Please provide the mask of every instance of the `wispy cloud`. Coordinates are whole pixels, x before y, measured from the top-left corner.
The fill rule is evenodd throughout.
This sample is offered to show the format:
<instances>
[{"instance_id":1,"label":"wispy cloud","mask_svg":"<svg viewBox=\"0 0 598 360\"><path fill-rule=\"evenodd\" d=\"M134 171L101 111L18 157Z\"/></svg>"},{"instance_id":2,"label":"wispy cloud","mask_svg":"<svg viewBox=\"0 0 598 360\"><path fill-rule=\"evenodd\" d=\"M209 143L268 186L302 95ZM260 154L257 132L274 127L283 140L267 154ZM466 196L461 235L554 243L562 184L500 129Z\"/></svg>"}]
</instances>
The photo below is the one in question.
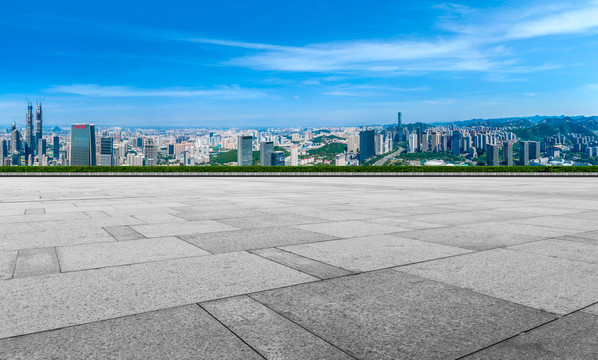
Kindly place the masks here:
<instances>
[{"instance_id":1,"label":"wispy cloud","mask_svg":"<svg viewBox=\"0 0 598 360\"><path fill-rule=\"evenodd\" d=\"M210 90L198 89L164 88L160 89L142 89L129 86L102 86L95 84L74 84L70 85L57 85L45 90L48 92L77 95L89 97L108 98L147 97L214 97L224 99L248 99L262 98L267 95L262 91L247 89L243 89L237 86L225 86Z\"/></svg>"}]
</instances>

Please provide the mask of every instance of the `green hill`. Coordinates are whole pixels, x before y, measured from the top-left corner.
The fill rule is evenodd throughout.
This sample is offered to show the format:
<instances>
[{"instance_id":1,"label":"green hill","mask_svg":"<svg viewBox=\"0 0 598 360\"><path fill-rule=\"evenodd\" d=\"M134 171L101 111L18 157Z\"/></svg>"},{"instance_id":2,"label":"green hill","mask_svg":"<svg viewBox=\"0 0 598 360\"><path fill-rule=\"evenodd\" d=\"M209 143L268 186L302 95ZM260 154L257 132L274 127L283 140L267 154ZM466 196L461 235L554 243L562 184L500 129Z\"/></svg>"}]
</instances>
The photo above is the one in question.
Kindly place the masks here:
<instances>
[{"instance_id":1,"label":"green hill","mask_svg":"<svg viewBox=\"0 0 598 360\"><path fill-rule=\"evenodd\" d=\"M308 154L312 156L322 157L330 160L334 160L336 155L342 153L346 151L346 144L338 143L331 143L316 149L308 150Z\"/></svg>"},{"instance_id":2,"label":"green hill","mask_svg":"<svg viewBox=\"0 0 598 360\"><path fill-rule=\"evenodd\" d=\"M328 143L332 141L330 140L343 140L343 138L333 135L322 135L324 136L319 136L312 139L311 141L314 143Z\"/></svg>"},{"instance_id":3,"label":"green hill","mask_svg":"<svg viewBox=\"0 0 598 360\"><path fill-rule=\"evenodd\" d=\"M572 133L581 134L585 136L596 136L593 132L580 123L571 122L565 119L545 119L540 123L532 127L520 129L515 129L512 131L519 139L530 141L543 141L545 137L557 135L559 134L564 135Z\"/></svg>"},{"instance_id":4,"label":"green hill","mask_svg":"<svg viewBox=\"0 0 598 360\"><path fill-rule=\"evenodd\" d=\"M237 161L237 150L231 150L229 151L215 156L210 159L211 164L216 165L222 165L228 163ZM254 151L252 155L253 155L253 165L259 165L260 161L260 151ZM285 149L281 147L274 147L274 151L283 151L286 157L290 156L290 153Z\"/></svg>"}]
</instances>

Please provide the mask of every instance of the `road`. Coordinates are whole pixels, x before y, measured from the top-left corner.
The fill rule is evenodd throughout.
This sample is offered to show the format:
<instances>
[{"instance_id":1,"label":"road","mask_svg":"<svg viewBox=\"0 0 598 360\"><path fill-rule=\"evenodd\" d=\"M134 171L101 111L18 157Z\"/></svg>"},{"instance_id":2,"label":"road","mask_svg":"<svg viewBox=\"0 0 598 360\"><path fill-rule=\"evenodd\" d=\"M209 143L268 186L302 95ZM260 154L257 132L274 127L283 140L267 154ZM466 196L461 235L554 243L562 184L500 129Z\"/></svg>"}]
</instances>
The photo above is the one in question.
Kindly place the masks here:
<instances>
[{"instance_id":1,"label":"road","mask_svg":"<svg viewBox=\"0 0 598 360\"><path fill-rule=\"evenodd\" d=\"M396 155L401 153L404 149L400 147L399 146L398 150L388 155L374 163L374 166L383 166L388 160Z\"/></svg>"}]
</instances>

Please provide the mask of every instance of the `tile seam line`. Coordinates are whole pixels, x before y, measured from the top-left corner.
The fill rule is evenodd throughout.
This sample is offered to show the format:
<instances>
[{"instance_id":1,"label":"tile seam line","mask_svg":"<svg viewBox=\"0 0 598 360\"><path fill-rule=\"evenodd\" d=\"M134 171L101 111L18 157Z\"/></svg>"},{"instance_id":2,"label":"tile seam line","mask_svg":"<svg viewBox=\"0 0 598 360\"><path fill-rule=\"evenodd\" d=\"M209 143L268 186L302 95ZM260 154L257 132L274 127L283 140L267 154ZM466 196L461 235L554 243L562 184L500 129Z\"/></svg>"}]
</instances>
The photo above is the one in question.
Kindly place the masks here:
<instances>
[{"instance_id":1,"label":"tile seam line","mask_svg":"<svg viewBox=\"0 0 598 360\"><path fill-rule=\"evenodd\" d=\"M245 295L250 298L254 301L260 304L268 309L273 312L290 322L302 329L308 333L320 339L334 348L338 349L338 350L352 358L357 360L359 358L351 354L346 350L336 345L320 336L291 319L284 315L278 312L249 294Z\"/></svg>"},{"instance_id":2,"label":"tile seam line","mask_svg":"<svg viewBox=\"0 0 598 360\"><path fill-rule=\"evenodd\" d=\"M294 255L303 258L328 266L342 270L346 271L350 273L354 273L356 272L341 267L329 264L319 260L310 258L306 256L299 254L283 249L280 247L274 247L274 249L276 249L292 255ZM327 241L323 241L321 242L325 242ZM347 274L345 275L349 275L351 274ZM330 240L328 241L333 241L331 240ZM300 244L298 245L303 245L301 244ZM291 245L289 246L294 246L292 245Z\"/></svg>"},{"instance_id":3,"label":"tile seam line","mask_svg":"<svg viewBox=\"0 0 598 360\"><path fill-rule=\"evenodd\" d=\"M241 336L236 333L230 328L221 321L213 314L205 308L199 303L196 303L197 306L205 312L218 323L222 326L247 346L258 355L264 359L268 359L260 352L243 339Z\"/></svg>"}]
</instances>

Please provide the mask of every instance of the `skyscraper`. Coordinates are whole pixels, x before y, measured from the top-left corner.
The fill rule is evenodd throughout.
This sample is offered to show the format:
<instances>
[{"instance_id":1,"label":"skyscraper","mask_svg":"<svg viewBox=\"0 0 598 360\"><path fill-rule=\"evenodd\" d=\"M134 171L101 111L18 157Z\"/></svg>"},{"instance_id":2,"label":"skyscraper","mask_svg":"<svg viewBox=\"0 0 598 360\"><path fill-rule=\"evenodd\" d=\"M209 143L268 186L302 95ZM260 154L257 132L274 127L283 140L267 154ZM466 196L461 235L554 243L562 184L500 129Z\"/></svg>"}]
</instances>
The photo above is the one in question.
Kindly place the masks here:
<instances>
[{"instance_id":1,"label":"skyscraper","mask_svg":"<svg viewBox=\"0 0 598 360\"><path fill-rule=\"evenodd\" d=\"M285 159L286 157L284 152L282 151L276 151L271 154L271 165L274 166L285 166Z\"/></svg>"},{"instance_id":2,"label":"skyscraper","mask_svg":"<svg viewBox=\"0 0 598 360\"><path fill-rule=\"evenodd\" d=\"M524 166L529 165L529 142L525 141L520 141L519 163L519 165Z\"/></svg>"},{"instance_id":3,"label":"skyscraper","mask_svg":"<svg viewBox=\"0 0 598 360\"><path fill-rule=\"evenodd\" d=\"M417 149L418 145L417 144L417 135L416 133L412 133L408 135L409 153L414 153ZM427 132L426 135L427 137Z\"/></svg>"},{"instance_id":4,"label":"skyscraper","mask_svg":"<svg viewBox=\"0 0 598 360\"><path fill-rule=\"evenodd\" d=\"M100 141L100 166L114 166L113 159L113 137L102 137Z\"/></svg>"},{"instance_id":5,"label":"skyscraper","mask_svg":"<svg viewBox=\"0 0 598 360\"><path fill-rule=\"evenodd\" d=\"M13 124L11 130L11 153L19 152L20 154L21 148L21 138L20 131L17 129L16 124Z\"/></svg>"},{"instance_id":6,"label":"skyscraper","mask_svg":"<svg viewBox=\"0 0 598 360\"><path fill-rule=\"evenodd\" d=\"M52 144L53 153L53 157L54 159L58 159L59 157L60 147L60 143L59 138L56 134L55 136L54 134Z\"/></svg>"},{"instance_id":7,"label":"skyscraper","mask_svg":"<svg viewBox=\"0 0 598 360\"><path fill-rule=\"evenodd\" d=\"M238 135L238 151L237 162L238 166L253 166L253 154L252 150L253 136L251 135L246 136L244 135Z\"/></svg>"},{"instance_id":8,"label":"skyscraper","mask_svg":"<svg viewBox=\"0 0 598 360\"><path fill-rule=\"evenodd\" d=\"M41 162L41 157L46 154L46 146L47 144L46 139L40 137L37 141L37 155Z\"/></svg>"},{"instance_id":9,"label":"skyscraper","mask_svg":"<svg viewBox=\"0 0 598 360\"><path fill-rule=\"evenodd\" d=\"M494 145L488 144L486 147L487 165L490 166L499 166L499 149L498 145Z\"/></svg>"},{"instance_id":10,"label":"skyscraper","mask_svg":"<svg viewBox=\"0 0 598 360\"><path fill-rule=\"evenodd\" d=\"M451 149L453 154L459 156L461 151L461 148L462 136L461 132L455 131L452 136L452 140Z\"/></svg>"},{"instance_id":11,"label":"skyscraper","mask_svg":"<svg viewBox=\"0 0 598 360\"><path fill-rule=\"evenodd\" d=\"M38 145L39 145L39 141L42 137L42 107L41 103L37 105L36 116L36 131L35 140ZM35 154L39 156L39 150L40 149L36 148Z\"/></svg>"},{"instance_id":12,"label":"skyscraper","mask_svg":"<svg viewBox=\"0 0 598 360\"><path fill-rule=\"evenodd\" d=\"M504 142L503 145L503 151L504 165L507 166L513 166L513 144L509 142Z\"/></svg>"},{"instance_id":13,"label":"skyscraper","mask_svg":"<svg viewBox=\"0 0 598 360\"><path fill-rule=\"evenodd\" d=\"M1 141L0 139L0 166L4 165L4 159L8 157L8 145L6 140L2 139Z\"/></svg>"},{"instance_id":14,"label":"skyscraper","mask_svg":"<svg viewBox=\"0 0 598 360\"><path fill-rule=\"evenodd\" d=\"M28 148L29 148L28 152L34 152L35 146L35 140L33 132L34 132L33 125L33 115L31 102L29 102L27 107L26 124L25 142Z\"/></svg>"},{"instance_id":15,"label":"skyscraper","mask_svg":"<svg viewBox=\"0 0 598 360\"><path fill-rule=\"evenodd\" d=\"M530 140L528 147L529 145L529 156L530 160L535 159L539 159L541 156L541 147L539 142L531 141Z\"/></svg>"},{"instance_id":16,"label":"skyscraper","mask_svg":"<svg viewBox=\"0 0 598 360\"><path fill-rule=\"evenodd\" d=\"M398 112L398 122L397 133L398 137L397 142L403 141L402 134L403 136L402 125L402 113L400 112Z\"/></svg>"},{"instance_id":17,"label":"skyscraper","mask_svg":"<svg viewBox=\"0 0 598 360\"><path fill-rule=\"evenodd\" d=\"M374 149L374 154L377 155L383 154L385 152L384 149L384 136L381 134L377 134L376 136L375 134L374 141L375 144Z\"/></svg>"},{"instance_id":18,"label":"skyscraper","mask_svg":"<svg viewBox=\"0 0 598 360\"><path fill-rule=\"evenodd\" d=\"M420 148L421 152L428 152L429 150L429 133L426 131L422 133L421 142L421 146Z\"/></svg>"},{"instance_id":19,"label":"skyscraper","mask_svg":"<svg viewBox=\"0 0 598 360\"><path fill-rule=\"evenodd\" d=\"M157 147L154 142L152 138L146 138L144 139L143 140L143 154L145 158L146 164L146 166L156 166L157 164Z\"/></svg>"},{"instance_id":20,"label":"skyscraper","mask_svg":"<svg viewBox=\"0 0 598 360\"><path fill-rule=\"evenodd\" d=\"M359 159L360 163L364 162L368 159L374 156L375 152L375 139L374 141L375 134L373 130L365 130L360 132L360 150Z\"/></svg>"},{"instance_id":21,"label":"skyscraper","mask_svg":"<svg viewBox=\"0 0 598 360\"><path fill-rule=\"evenodd\" d=\"M84 124L73 124L71 128L70 159L70 165L75 166L96 166L96 155L95 132L95 124Z\"/></svg>"},{"instance_id":22,"label":"skyscraper","mask_svg":"<svg viewBox=\"0 0 598 360\"><path fill-rule=\"evenodd\" d=\"M274 143L271 141L265 141L260 144L260 165L262 166L266 166L275 165L273 164L272 163L272 156L274 147Z\"/></svg>"}]
</instances>

